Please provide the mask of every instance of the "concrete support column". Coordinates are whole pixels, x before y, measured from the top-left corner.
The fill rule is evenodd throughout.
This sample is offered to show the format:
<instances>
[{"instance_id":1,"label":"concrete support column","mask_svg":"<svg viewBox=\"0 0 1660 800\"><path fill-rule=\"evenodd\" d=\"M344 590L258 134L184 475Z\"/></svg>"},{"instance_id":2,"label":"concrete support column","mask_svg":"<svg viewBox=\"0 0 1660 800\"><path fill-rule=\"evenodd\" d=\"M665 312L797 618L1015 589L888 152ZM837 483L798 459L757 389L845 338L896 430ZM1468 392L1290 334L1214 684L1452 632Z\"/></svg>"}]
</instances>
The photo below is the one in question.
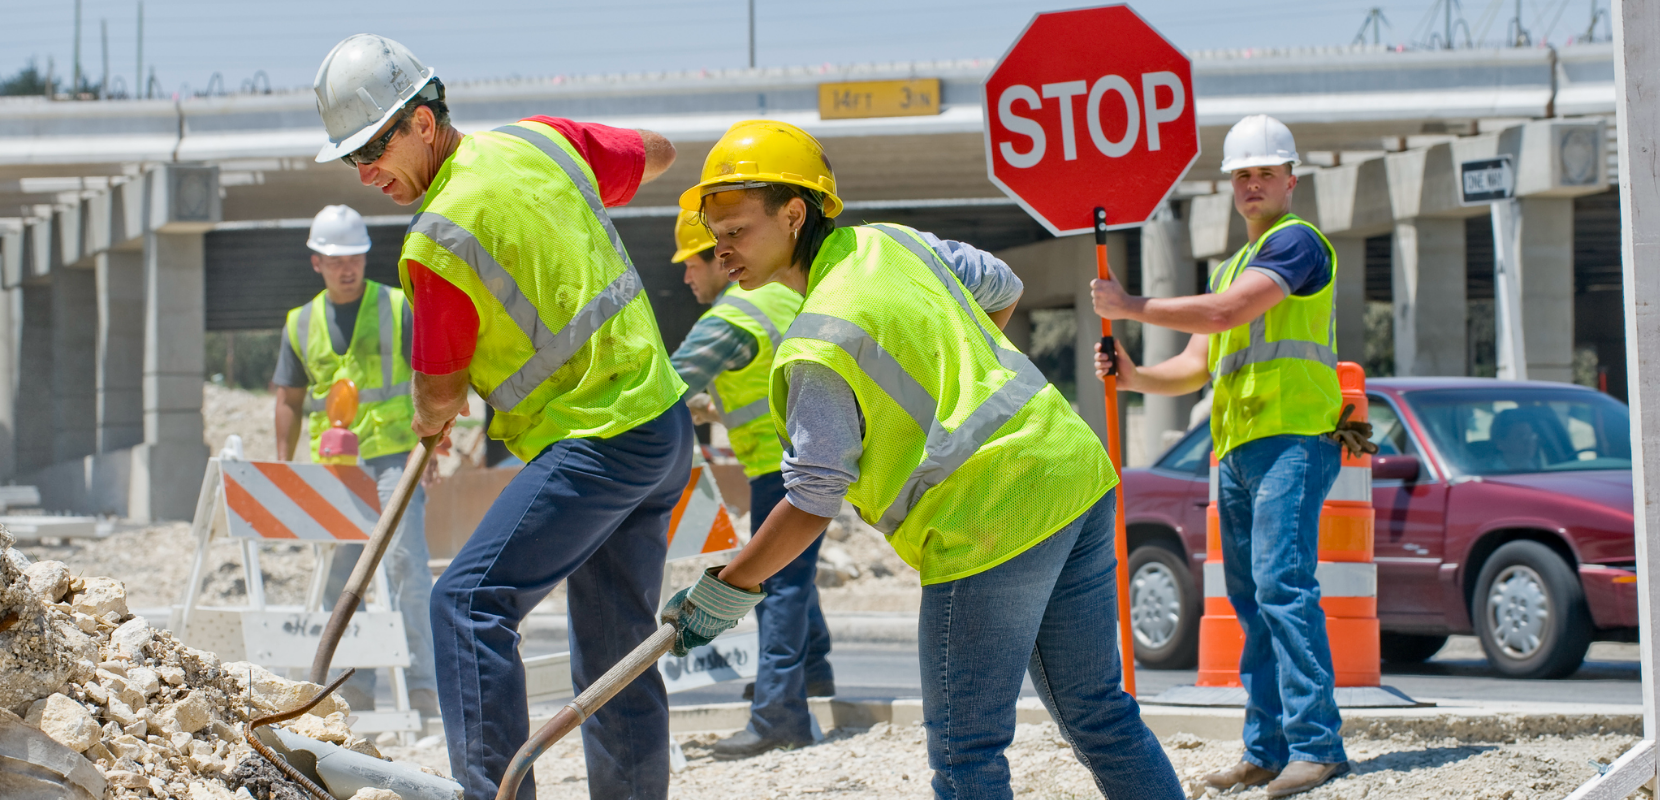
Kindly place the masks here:
<instances>
[{"instance_id":1,"label":"concrete support column","mask_svg":"<svg viewBox=\"0 0 1660 800\"><path fill-rule=\"evenodd\" d=\"M16 290L18 302L17 379L14 410L16 420L21 421L15 432L16 470L22 474L28 474L52 464L53 428L47 421L53 419L52 401L53 347L53 315L52 288L49 282L43 279L22 286Z\"/></svg>"},{"instance_id":2,"label":"concrete support column","mask_svg":"<svg viewBox=\"0 0 1660 800\"><path fill-rule=\"evenodd\" d=\"M1078 324L1075 357L1078 413L1099 436L1103 444L1107 444L1104 383L1096 378L1094 372L1095 346L1101 339L1100 318L1094 313L1089 284L1096 275L1093 243L1088 236L1070 237L1080 243L1077 252L1088 257L1077 259L1076 297L1074 307ZM1127 263L1127 243L1124 233L1111 233L1108 237L1108 259L1116 268ZM1119 404L1120 431L1127 431L1127 395L1120 393ZM1115 465L1119 454L1115 454Z\"/></svg>"},{"instance_id":3,"label":"concrete support column","mask_svg":"<svg viewBox=\"0 0 1660 800\"><path fill-rule=\"evenodd\" d=\"M1004 334L1017 349L1024 353L1030 353L1032 334L1032 321L1030 311L1017 306L1016 310L1011 316L1004 329Z\"/></svg>"},{"instance_id":4,"label":"concrete support column","mask_svg":"<svg viewBox=\"0 0 1660 800\"><path fill-rule=\"evenodd\" d=\"M1527 197L1521 199L1520 260L1521 318L1529 379L1565 382L1573 381L1574 315L1574 278L1573 274L1574 202L1572 198Z\"/></svg>"},{"instance_id":5,"label":"concrete support column","mask_svg":"<svg viewBox=\"0 0 1660 800\"><path fill-rule=\"evenodd\" d=\"M22 301L21 289L0 290L0 482L17 479L19 471L17 461L16 442L18 433L17 392L19 377L18 363Z\"/></svg>"},{"instance_id":6,"label":"concrete support column","mask_svg":"<svg viewBox=\"0 0 1660 800\"><path fill-rule=\"evenodd\" d=\"M1392 266L1394 313L1395 373L1400 376L1462 376L1467 374L1467 326L1465 224L1464 219L1415 217L1398 220L1394 231Z\"/></svg>"},{"instance_id":7,"label":"concrete support column","mask_svg":"<svg viewBox=\"0 0 1660 800\"><path fill-rule=\"evenodd\" d=\"M203 440L202 398L204 330L204 236L200 233L148 233L145 238L143 258L144 348L142 381L144 442L135 449L129 499L129 515L141 520L189 519L193 513L208 452Z\"/></svg>"},{"instance_id":8,"label":"concrete support column","mask_svg":"<svg viewBox=\"0 0 1660 800\"><path fill-rule=\"evenodd\" d=\"M1141 270L1143 295L1151 297L1174 297L1191 295L1197 280L1195 259L1191 255L1189 231L1186 220L1178 218L1166 204L1141 229ZM1143 452L1154 458L1186 430L1196 394L1177 397L1144 395L1144 415L1142 419ZM1143 352L1139 363L1156 364L1178 355L1187 345L1191 335L1180 331L1146 324L1143 328Z\"/></svg>"},{"instance_id":9,"label":"concrete support column","mask_svg":"<svg viewBox=\"0 0 1660 800\"><path fill-rule=\"evenodd\" d=\"M143 389L145 342L144 296L145 284L144 260L142 251L113 251L98 255L95 265L98 301L96 359L97 453L108 453L132 447L144 442L144 414Z\"/></svg>"},{"instance_id":10,"label":"concrete support column","mask_svg":"<svg viewBox=\"0 0 1660 800\"><path fill-rule=\"evenodd\" d=\"M92 454L96 444L96 347L98 316L91 311L98 306L96 275L92 269L64 267L53 271L51 278L52 331L51 335L52 373L51 427L52 431L51 463L70 461Z\"/></svg>"},{"instance_id":11,"label":"concrete support column","mask_svg":"<svg viewBox=\"0 0 1660 800\"><path fill-rule=\"evenodd\" d=\"M1365 269L1365 238L1333 236L1329 239L1336 253L1338 264L1334 297L1337 351L1339 360L1361 363L1365 360L1365 318L1366 298Z\"/></svg>"}]
</instances>

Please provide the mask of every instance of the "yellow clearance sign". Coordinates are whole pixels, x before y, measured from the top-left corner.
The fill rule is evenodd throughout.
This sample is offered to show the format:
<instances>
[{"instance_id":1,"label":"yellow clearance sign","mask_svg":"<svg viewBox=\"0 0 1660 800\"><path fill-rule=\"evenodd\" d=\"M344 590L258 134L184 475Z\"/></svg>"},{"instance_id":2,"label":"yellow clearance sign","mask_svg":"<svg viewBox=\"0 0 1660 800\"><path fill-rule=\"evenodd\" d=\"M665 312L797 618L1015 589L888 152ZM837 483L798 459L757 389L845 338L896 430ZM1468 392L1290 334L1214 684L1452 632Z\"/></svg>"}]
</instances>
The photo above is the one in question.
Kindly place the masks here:
<instances>
[{"instance_id":1,"label":"yellow clearance sign","mask_svg":"<svg viewBox=\"0 0 1660 800\"><path fill-rule=\"evenodd\" d=\"M831 83L819 85L819 107L821 119L841 119L933 115L940 114L940 80L935 78L906 80Z\"/></svg>"}]
</instances>

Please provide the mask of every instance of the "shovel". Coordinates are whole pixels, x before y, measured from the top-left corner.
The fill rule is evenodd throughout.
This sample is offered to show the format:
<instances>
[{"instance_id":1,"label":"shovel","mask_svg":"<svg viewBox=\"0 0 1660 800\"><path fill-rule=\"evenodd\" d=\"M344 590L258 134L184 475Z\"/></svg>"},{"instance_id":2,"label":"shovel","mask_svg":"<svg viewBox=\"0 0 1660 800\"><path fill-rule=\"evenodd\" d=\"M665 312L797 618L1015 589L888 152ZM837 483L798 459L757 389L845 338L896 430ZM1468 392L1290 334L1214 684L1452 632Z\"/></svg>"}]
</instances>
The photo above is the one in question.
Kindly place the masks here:
<instances>
[{"instance_id":1,"label":"shovel","mask_svg":"<svg viewBox=\"0 0 1660 800\"><path fill-rule=\"evenodd\" d=\"M550 747L576 728L619 692L671 650L676 636L675 625L664 622L653 635L626 656L560 711L522 746L512 759L498 789L496 800L515 800L520 785L536 760Z\"/></svg>"},{"instance_id":2,"label":"shovel","mask_svg":"<svg viewBox=\"0 0 1660 800\"><path fill-rule=\"evenodd\" d=\"M380 517L370 539L359 558L344 589L336 602L317 648L310 674L311 683L325 685L331 662L340 641L365 593L374 573L391 541L406 508L439 443L442 433L421 438L410 456L400 481Z\"/></svg>"}]
</instances>

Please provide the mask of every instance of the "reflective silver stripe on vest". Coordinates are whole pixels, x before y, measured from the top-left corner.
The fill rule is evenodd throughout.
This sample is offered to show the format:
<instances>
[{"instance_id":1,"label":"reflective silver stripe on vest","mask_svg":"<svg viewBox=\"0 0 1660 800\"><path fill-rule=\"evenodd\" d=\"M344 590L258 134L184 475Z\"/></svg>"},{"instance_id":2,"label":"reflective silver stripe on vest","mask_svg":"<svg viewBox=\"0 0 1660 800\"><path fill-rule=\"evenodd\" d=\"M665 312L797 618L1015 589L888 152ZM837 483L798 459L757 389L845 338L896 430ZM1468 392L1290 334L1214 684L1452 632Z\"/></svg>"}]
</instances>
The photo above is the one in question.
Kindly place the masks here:
<instances>
[{"instance_id":1,"label":"reflective silver stripe on vest","mask_svg":"<svg viewBox=\"0 0 1660 800\"><path fill-rule=\"evenodd\" d=\"M307 371L307 379L311 379L306 363L307 359L309 332L309 325L315 303L315 298L301 307L296 323L297 328L295 332L296 346L296 355L299 360L303 370ZM320 413L325 410L326 398L316 398L308 386L303 407L305 413Z\"/></svg>"},{"instance_id":2,"label":"reflective silver stripe on vest","mask_svg":"<svg viewBox=\"0 0 1660 800\"><path fill-rule=\"evenodd\" d=\"M947 431L937 419L938 404L931 394L864 330L850 322L817 313L802 313L790 327L787 337L819 339L837 345L852 356L861 369L927 433L924 458L909 476L875 527L886 535L895 532L927 491L946 480L1048 383L1039 370L1020 352L1001 348L973 314L970 302L937 253L895 228L875 224L872 228L896 240L929 267L979 329L1000 365L1017 374L973 410L955 431Z\"/></svg>"},{"instance_id":3,"label":"reflective silver stripe on vest","mask_svg":"<svg viewBox=\"0 0 1660 800\"><path fill-rule=\"evenodd\" d=\"M764 397L737 409L726 412L722 415L722 422L729 430L737 428L768 415L769 409L768 399Z\"/></svg>"},{"instance_id":4,"label":"reflective silver stripe on vest","mask_svg":"<svg viewBox=\"0 0 1660 800\"><path fill-rule=\"evenodd\" d=\"M579 310L558 332L548 330L538 311L509 274L469 231L439 214L423 211L412 223L409 231L423 234L468 264L508 315L530 341L535 352L521 368L489 393L485 399L495 408L509 412L564 366L606 322L640 294L643 285L593 185L568 153L545 135L522 128L507 126L494 130L529 142L551 158L579 190L605 231L625 267L623 273Z\"/></svg>"},{"instance_id":5,"label":"reflective silver stripe on vest","mask_svg":"<svg viewBox=\"0 0 1660 800\"><path fill-rule=\"evenodd\" d=\"M726 297L723 292L722 297L715 302L714 306L727 305L732 306L755 321L766 334L773 348L776 349L780 343L781 339L780 333L769 317L752 303L745 299L734 297Z\"/></svg>"},{"instance_id":6,"label":"reflective silver stripe on vest","mask_svg":"<svg viewBox=\"0 0 1660 800\"><path fill-rule=\"evenodd\" d=\"M1375 597L1377 593L1376 564L1367 562L1322 562L1317 563L1315 575L1322 597ZM1204 565L1204 593L1206 597L1227 598L1224 563L1219 561L1207 561Z\"/></svg>"},{"instance_id":7,"label":"reflective silver stripe on vest","mask_svg":"<svg viewBox=\"0 0 1660 800\"><path fill-rule=\"evenodd\" d=\"M377 294L377 317L380 341L380 362L382 374L381 387L389 387L393 386L394 348L398 345L395 340L396 328L389 287L381 285ZM360 392L360 401L364 400Z\"/></svg>"}]
</instances>

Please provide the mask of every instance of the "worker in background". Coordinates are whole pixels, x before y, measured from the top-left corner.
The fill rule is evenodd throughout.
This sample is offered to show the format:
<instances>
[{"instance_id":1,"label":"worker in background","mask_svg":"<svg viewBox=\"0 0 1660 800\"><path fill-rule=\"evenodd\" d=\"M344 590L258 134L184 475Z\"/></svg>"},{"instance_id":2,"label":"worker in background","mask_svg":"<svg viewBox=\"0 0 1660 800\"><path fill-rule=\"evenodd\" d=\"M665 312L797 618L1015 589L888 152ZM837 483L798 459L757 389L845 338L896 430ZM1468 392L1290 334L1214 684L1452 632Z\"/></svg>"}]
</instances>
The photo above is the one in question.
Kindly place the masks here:
<instances>
[{"instance_id":1,"label":"worker in background","mask_svg":"<svg viewBox=\"0 0 1660 800\"><path fill-rule=\"evenodd\" d=\"M464 136L451 125L442 83L403 44L364 33L342 41L325 57L314 86L328 138L317 161L345 160L362 180L401 205L420 204L400 254L400 277L413 306L414 432L422 437L445 433L466 406L469 385L495 409L488 433L525 462L435 585L431 606L440 699L453 774L470 800L493 797L513 755L529 736L525 673L518 651L520 621L562 580L568 589L571 682L579 693L655 631L669 520L690 478L693 426L638 274L604 207L624 203L673 162L674 147L658 134L541 116ZM581 726L591 797L664 799L669 771L667 696L661 677L653 670L621 691ZM535 797L533 780L520 785L520 800Z\"/></svg>"},{"instance_id":2,"label":"worker in background","mask_svg":"<svg viewBox=\"0 0 1660 800\"><path fill-rule=\"evenodd\" d=\"M929 759L936 797L1011 797L1005 750L1014 736L1015 708L1027 672L1080 759L1108 796L1152 800L1184 797L1176 776L1132 698L1122 690L1115 630L1114 471L1099 440L1060 394L999 330L1013 313L1023 286L1007 265L989 253L894 224L836 228L833 219L842 209L831 167L816 139L786 123L747 120L731 127L709 154L699 183L681 196L681 208L701 211L717 242L714 254L733 279L749 292L775 281L803 294L806 302L774 357L769 396L773 424L784 441L785 497L729 566L711 569L664 607L682 648L698 645L728 628L762 597L762 584L813 544L846 498L922 576L919 647Z\"/></svg>"},{"instance_id":3,"label":"worker in background","mask_svg":"<svg viewBox=\"0 0 1660 800\"><path fill-rule=\"evenodd\" d=\"M319 442L330 425L324 406L331 387L341 379L353 381L358 390L358 409L350 428L356 436L365 468L376 481L381 504L387 504L402 477L408 457L418 439L412 429L413 411L410 396L411 314L402 290L365 279L366 255L372 244L362 216L347 205L330 205L315 216L307 239L313 270L321 276L326 288L308 303L288 311L273 381L277 398L274 423L278 460L295 458L303 418L309 423L311 462L320 461ZM417 486L395 533L386 562L392 597L389 605L402 615L411 660L406 676L410 706L429 719L439 716L429 609L433 583L424 529L425 490ZM324 597L339 598L363 550L363 544L335 545ZM376 670L360 670L338 691L355 710L375 708Z\"/></svg>"},{"instance_id":4,"label":"worker in background","mask_svg":"<svg viewBox=\"0 0 1660 800\"><path fill-rule=\"evenodd\" d=\"M1340 470L1339 422L1341 394L1337 378L1333 302L1337 257L1331 245L1315 227L1290 213L1298 154L1290 131L1278 120L1259 114L1236 123L1225 138L1222 168L1231 178L1235 207L1246 222L1249 242L1213 273L1208 294L1173 299L1128 296L1118 281L1093 282L1093 307L1103 318L1135 320L1194 334L1184 352L1160 364L1136 367L1118 341L1114 354L1097 353L1098 376L1116 365L1118 389L1165 395L1190 394L1212 381L1211 432L1220 466L1219 506L1227 593L1246 636L1238 672L1248 696L1244 726L1245 753L1240 764L1204 777L1213 788L1266 785L1269 798L1304 792L1349 771L1334 694L1334 674L1316 574L1319 511ZM1349 429L1364 423L1344 423L1350 442L1365 443Z\"/></svg>"},{"instance_id":5,"label":"worker in background","mask_svg":"<svg viewBox=\"0 0 1660 800\"><path fill-rule=\"evenodd\" d=\"M781 468L783 450L772 424L767 397L773 354L802 306L802 296L782 283L770 283L749 292L732 283L712 252L715 243L697 212L683 211L676 222L674 263L685 263L684 279L699 303L713 306L698 319L670 360L686 386L694 423L721 421L750 485L750 523L752 535L786 494ZM834 696L833 671L826 658L831 644L814 581L822 536L762 586L767 596L756 608L760 654L755 681L746 688L753 701L747 728L712 745L718 759L744 758L776 748L806 746L814 741L807 698ZM708 388L712 396L698 394Z\"/></svg>"}]
</instances>

